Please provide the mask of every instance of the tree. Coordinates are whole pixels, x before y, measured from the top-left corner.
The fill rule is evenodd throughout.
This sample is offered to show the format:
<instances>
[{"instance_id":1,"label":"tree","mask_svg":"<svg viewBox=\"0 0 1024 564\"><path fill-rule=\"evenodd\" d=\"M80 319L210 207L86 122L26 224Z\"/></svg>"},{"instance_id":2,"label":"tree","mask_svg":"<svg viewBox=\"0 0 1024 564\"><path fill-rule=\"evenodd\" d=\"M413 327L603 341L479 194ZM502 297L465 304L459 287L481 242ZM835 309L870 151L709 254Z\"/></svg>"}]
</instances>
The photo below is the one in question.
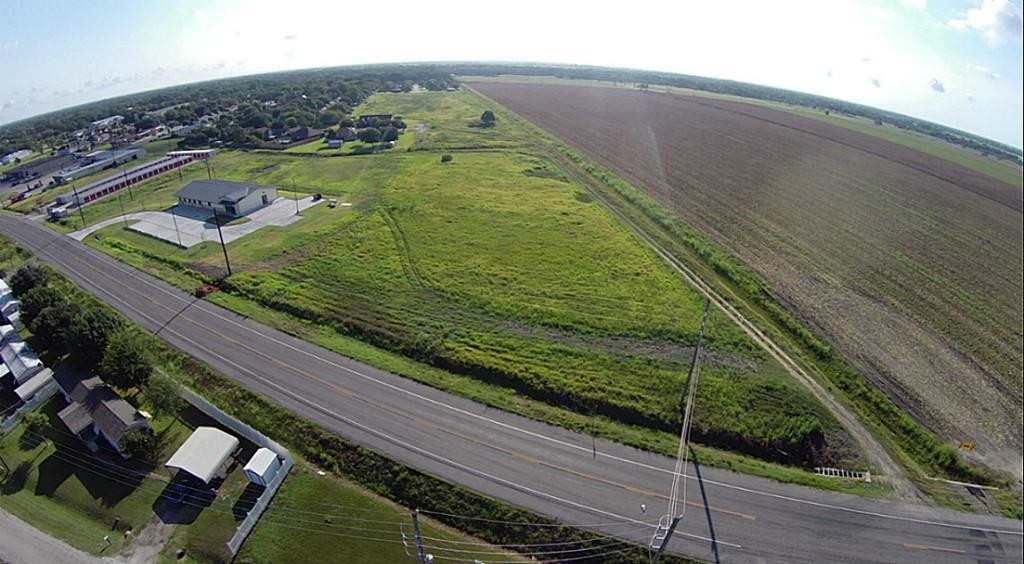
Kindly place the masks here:
<instances>
[{"instance_id":1,"label":"tree","mask_svg":"<svg viewBox=\"0 0 1024 564\"><path fill-rule=\"evenodd\" d=\"M389 126L381 130L381 140L385 142L396 141L399 136L398 130L394 127Z\"/></svg>"},{"instance_id":2,"label":"tree","mask_svg":"<svg viewBox=\"0 0 1024 564\"><path fill-rule=\"evenodd\" d=\"M362 129L357 132L357 138L365 143L378 143L381 139L381 134L380 130L371 127Z\"/></svg>"},{"instance_id":3,"label":"tree","mask_svg":"<svg viewBox=\"0 0 1024 564\"><path fill-rule=\"evenodd\" d=\"M171 415L177 420L181 412L185 409L187 402L181 397L177 384L168 377L161 374L157 374L149 379L146 389L145 394L154 414L158 416Z\"/></svg>"},{"instance_id":4,"label":"tree","mask_svg":"<svg viewBox=\"0 0 1024 564\"><path fill-rule=\"evenodd\" d=\"M485 110L481 116L480 121L485 124L492 124L497 120L492 110Z\"/></svg>"},{"instance_id":5,"label":"tree","mask_svg":"<svg viewBox=\"0 0 1024 564\"><path fill-rule=\"evenodd\" d=\"M112 335L122 327L122 322L115 314L104 308L95 307L85 311L83 315L74 318L72 324L69 328L67 348L72 357L73 362L79 366L87 368L95 367L100 361Z\"/></svg>"},{"instance_id":6,"label":"tree","mask_svg":"<svg viewBox=\"0 0 1024 564\"><path fill-rule=\"evenodd\" d=\"M110 337L97 368L98 375L108 383L123 390L145 385L152 371L152 365L147 350L147 344L140 334L125 328L121 328Z\"/></svg>"},{"instance_id":7,"label":"tree","mask_svg":"<svg viewBox=\"0 0 1024 564\"><path fill-rule=\"evenodd\" d=\"M149 428L131 431L124 435L121 440L120 445L121 450L134 457L145 460L154 460L158 453L160 444L158 439L155 434Z\"/></svg>"},{"instance_id":8,"label":"tree","mask_svg":"<svg viewBox=\"0 0 1024 564\"><path fill-rule=\"evenodd\" d=\"M45 414L37 410L26 415L22 420L25 426L26 431L35 435L42 433L49 424L49 420Z\"/></svg>"},{"instance_id":9,"label":"tree","mask_svg":"<svg viewBox=\"0 0 1024 564\"><path fill-rule=\"evenodd\" d=\"M20 309L22 322L27 326L31 326L41 311L48 307L56 307L66 303L66 299L62 293L56 289L48 286L39 286L31 289L22 296Z\"/></svg>"},{"instance_id":10,"label":"tree","mask_svg":"<svg viewBox=\"0 0 1024 564\"><path fill-rule=\"evenodd\" d=\"M29 326L35 337L35 343L40 348L58 355L66 352L72 329L79 321L75 319L83 315L81 307L77 304L71 303L66 303L47 307L41 310Z\"/></svg>"},{"instance_id":11,"label":"tree","mask_svg":"<svg viewBox=\"0 0 1024 564\"><path fill-rule=\"evenodd\" d=\"M11 278L11 288L14 294L18 296L23 296L30 290L35 287L48 285L50 280L50 272L43 267L34 264L30 264L20 268Z\"/></svg>"}]
</instances>

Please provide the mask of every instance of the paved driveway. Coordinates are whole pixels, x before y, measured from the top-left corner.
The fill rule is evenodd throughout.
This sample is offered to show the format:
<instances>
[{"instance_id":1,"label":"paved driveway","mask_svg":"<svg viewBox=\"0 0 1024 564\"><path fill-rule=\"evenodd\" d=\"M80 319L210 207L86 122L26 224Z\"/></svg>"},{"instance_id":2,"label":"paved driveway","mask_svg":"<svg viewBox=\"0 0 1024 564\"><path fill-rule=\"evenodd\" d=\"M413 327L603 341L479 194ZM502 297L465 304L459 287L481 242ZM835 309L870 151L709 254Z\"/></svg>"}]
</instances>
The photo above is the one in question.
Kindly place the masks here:
<instances>
[{"instance_id":1,"label":"paved driveway","mask_svg":"<svg viewBox=\"0 0 1024 564\"><path fill-rule=\"evenodd\" d=\"M219 241L216 224L205 221L211 217L209 212L185 207L177 206L168 211L157 211L137 212L103 221L70 234L72 238L80 241L90 234L102 228L122 222L131 222L128 228L187 248L204 241ZM302 219L302 215L296 214L296 201L279 197L277 201L248 215L250 221L222 228L225 244L267 226L285 226ZM299 200L298 207L300 212L324 201L323 199L315 202L310 197Z\"/></svg>"}]
</instances>

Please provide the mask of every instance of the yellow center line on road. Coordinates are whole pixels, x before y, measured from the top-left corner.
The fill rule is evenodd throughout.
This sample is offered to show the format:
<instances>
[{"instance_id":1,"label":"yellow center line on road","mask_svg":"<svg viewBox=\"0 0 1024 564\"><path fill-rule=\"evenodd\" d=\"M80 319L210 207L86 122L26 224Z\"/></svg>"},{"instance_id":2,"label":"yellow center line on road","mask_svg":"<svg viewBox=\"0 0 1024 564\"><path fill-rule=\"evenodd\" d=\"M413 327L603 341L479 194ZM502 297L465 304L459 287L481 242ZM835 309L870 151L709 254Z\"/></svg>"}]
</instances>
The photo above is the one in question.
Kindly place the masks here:
<instances>
[{"instance_id":1,"label":"yellow center line on road","mask_svg":"<svg viewBox=\"0 0 1024 564\"><path fill-rule=\"evenodd\" d=\"M966 551L959 549L918 544L908 543L904 543L904 547L910 549L944 552L958 554L962 554Z\"/></svg>"},{"instance_id":2,"label":"yellow center line on road","mask_svg":"<svg viewBox=\"0 0 1024 564\"><path fill-rule=\"evenodd\" d=\"M549 462L466 435L411 415L401 410L368 398L277 358L271 356L238 340L218 332L207 325L185 314L180 314L179 318L193 325L271 362L284 369L292 371L309 380L320 384L350 398L358 400L416 423L422 427L436 430L525 461L607 485L616 487L638 494L668 500L668 496ZM687 505L749 520L755 520L756 516L715 506L708 506L688 500ZM159 302L148 295L124 284L124 288L160 308L174 314L175 310ZM87 262L87 266L99 274L117 283L122 283L118 279Z\"/></svg>"}]
</instances>

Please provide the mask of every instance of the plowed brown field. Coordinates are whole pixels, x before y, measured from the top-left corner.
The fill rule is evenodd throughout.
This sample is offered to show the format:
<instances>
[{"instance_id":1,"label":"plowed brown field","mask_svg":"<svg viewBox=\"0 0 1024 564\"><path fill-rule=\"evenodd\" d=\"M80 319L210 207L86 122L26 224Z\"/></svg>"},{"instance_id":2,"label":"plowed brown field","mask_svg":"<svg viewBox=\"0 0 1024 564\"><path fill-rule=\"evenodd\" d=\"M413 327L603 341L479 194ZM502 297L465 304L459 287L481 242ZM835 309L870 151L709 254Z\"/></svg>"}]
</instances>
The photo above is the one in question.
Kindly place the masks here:
<instances>
[{"instance_id":1,"label":"plowed brown field","mask_svg":"<svg viewBox=\"0 0 1024 564\"><path fill-rule=\"evenodd\" d=\"M1021 190L953 163L890 142L800 116L748 104L700 97L581 86L479 83L473 87L597 160L708 234L760 273L801 319L827 334L840 351L889 396L934 430L951 439L977 441L985 461L1020 477L1022 439L1022 346L1024 253Z\"/></svg>"}]
</instances>

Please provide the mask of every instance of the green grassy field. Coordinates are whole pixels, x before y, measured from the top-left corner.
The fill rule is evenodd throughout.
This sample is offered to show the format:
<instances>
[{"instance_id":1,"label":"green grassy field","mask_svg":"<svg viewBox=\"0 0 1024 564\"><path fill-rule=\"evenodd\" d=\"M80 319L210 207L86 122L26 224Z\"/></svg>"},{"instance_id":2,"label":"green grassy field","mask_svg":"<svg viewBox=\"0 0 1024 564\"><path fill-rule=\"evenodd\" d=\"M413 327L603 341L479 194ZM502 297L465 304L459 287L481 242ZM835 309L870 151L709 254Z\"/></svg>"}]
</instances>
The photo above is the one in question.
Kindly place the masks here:
<instances>
[{"instance_id":1,"label":"green grassy field","mask_svg":"<svg viewBox=\"0 0 1024 564\"><path fill-rule=\"evenodd\" d=\"M393 113L428 129L409 132L413 151L340 158L309 158L280 154L224 152L212 161L217 177L297 187L302 192L318 191L354 206L310 209L305 220L283 228L268 228L228 245L235 274L222 285L232 295L488 386L506 389L527 399L672 435L679 424L678 406L699 323L702 296L681 281L649 250L528 145L529 134L508 123L486 130L470 126L487 107L473 92L385 94L374 96L355 113ZM698 396L695 437L710 444L792 464L859 464L857 454L834 418L724 316L713 310L701 369L702 393ZM89 237L85 242L186 288L200 283L201 275L223 276L223 259L216 245L204 244L187 250L131 232L116 224ZM186 181L172 178L140 187L137 201L153 210L169 204L172 192ZM97 219L118 214L115 202L102 202L86 209ZM453 150L453 162L441 163L440 155Z\"/></svg>"},{"instance_id":2,"label":"green grassy field","mask_svg":"<svg viewBox=\"0 0 1024 564\"><path fill-rule=\"evenodd\" d=\"M321 472L301 461L294 468L276 496L275 501L244 545L237 558L238 562L264 563L290 561L301 562L358 562L373 563L416 562L411 543L408 551L402 543L402 532L412 536L410 511L373 495L347 481ZM460 542L473 541L472 537L457 533L429 519L421 517L422 534L429 537ZM502 560L526 560L509 552Z\"/></svg>"},{"instance_id":3,"label":"green grassy field","mask_svg":"<svg viewBox=\"0 0 1024 564\"><path fill-rule=\"evenodd\" d=\"M806 107L744 97L662 85L651 86L650 91L664 92L728 100L764 106L796 114L850 129L912 148L919 151L951 161L973 170L993 177L1012 185L1024 188L1024 179L1021 167L1009 162L982 155L976 151L921 134L899 129L891 125L877 125L869 119L833 113L827 115L822 111ZM535 76L502 75L498 76L461 76L460 80L475 82L563 84L584 86L635 89L631 83Z\"/></svg>"}]
</instances>

